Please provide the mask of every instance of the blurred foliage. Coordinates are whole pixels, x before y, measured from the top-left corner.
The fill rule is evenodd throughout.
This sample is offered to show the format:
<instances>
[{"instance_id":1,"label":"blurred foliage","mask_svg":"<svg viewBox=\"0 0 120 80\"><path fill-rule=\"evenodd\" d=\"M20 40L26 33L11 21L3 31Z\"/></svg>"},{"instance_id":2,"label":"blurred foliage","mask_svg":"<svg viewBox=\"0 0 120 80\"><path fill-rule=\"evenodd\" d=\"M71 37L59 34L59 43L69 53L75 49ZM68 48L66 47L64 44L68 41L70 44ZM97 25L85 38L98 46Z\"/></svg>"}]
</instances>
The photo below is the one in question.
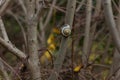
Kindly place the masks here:
<instances>
[{"instance_id":1,"label":"blurred foliage","mask_svg":"<svg viewBox=\"0 0 120 80\"><path fill-rule=\"evenodd\" d=\"M101 12L99 16L97 16L98 18L99 19L94 21L98 21L97 27L95 32L90 54L89 59L89 64L91 64L87 67L86 72L90 73L96 80L105 80L105 79L108 75L112 62L113 54L115 46L114 45L112 42L111 36L110 35L109 30L106 26L106 25L103 14L103 10L101 10ZM53 61L56 57L55 56L58 50L59 50L61 38L60 27L61 26L64 24L65 18L65 13L60 11L60 10L54 8L53 12L51 16L52 17L45 30L38 31L40 32L40 39L43 31L44 31L45 35L45 37L44 42L48 44L45 45L45 49L42 53L42 56L40 56L41 65L46 65L43 67L41 67L42 69L43 77L47 78L50 73L50 69L54 68L53 67L53 64L49 64L49 61L50 63L53 58ZM82 57L83 51L82 53L84 37L85 16L86 12L85 13L86 7L86 2L79 11L75 13L74 26L75 30L70 37L71 40L73 36L74 38L74 50L75 48L74 55L74 68L73 70L76 76L78 77L79 73L80 74L83 67L82 61ZM9 15L9 13L5 12L8 13L3 15L5 16L2 17L9 37L12 43L17 47L22 50L24 50L24 41L22 32L20 26L14 18L14 17ZM66 78L63 80L69 80L65 77L70 77L71 79L71 65L72 67L71 60L71 56L69 56L71 53L71 42L73 41L70 41L68 48L66 58L64 62L63 67L61 71L60 76L62 76L62 78ZM16 0L14 0L10 7L7 9L10 10L15 14L13 15L18 15L18 19L20 16L20 21L24 28L26 32L26 22L23 12L22 12L20 4L17 3ZM13 55L5 49L5 53L2 56L2 58L6 61L14 68L24 67L25 66L20 66L21 62L18 58ZM56 7L65 11L66 10L66 6L67 0L58 0ZM42 12L41 16L43 19L43 23L45 22L47 15L49 11L50 7L46 7ZM94 14L96 2L96 0L93 0L93 9L92 20L94 20ZM106 52L107 43L109 40L110 38L111 40L111 41L108 47L108 49ZM116 15L118 13L113 5L114 13ZM77 6L79 5L82 0L77 0ZM24 74L25 73L24 70L22 73L18 73L23 76ZM117 4L118 6L118 0L114 0ZM44 63L48 62L48 64L47 65ZM89 77L90 77L90 75L86 76ZM1 76L0 75L0 80L1 80ZM41 44L41 41L39 41L40 43ZM47 71L44 70L48 69L47 70ZM18 70L17 70L18 72L20 71ZM29 75L27 74L25 74L25 75ZM40 47L41 50L41 45ZM84 79L79 79L82 80Z\"/></svg>"}]
</instances>

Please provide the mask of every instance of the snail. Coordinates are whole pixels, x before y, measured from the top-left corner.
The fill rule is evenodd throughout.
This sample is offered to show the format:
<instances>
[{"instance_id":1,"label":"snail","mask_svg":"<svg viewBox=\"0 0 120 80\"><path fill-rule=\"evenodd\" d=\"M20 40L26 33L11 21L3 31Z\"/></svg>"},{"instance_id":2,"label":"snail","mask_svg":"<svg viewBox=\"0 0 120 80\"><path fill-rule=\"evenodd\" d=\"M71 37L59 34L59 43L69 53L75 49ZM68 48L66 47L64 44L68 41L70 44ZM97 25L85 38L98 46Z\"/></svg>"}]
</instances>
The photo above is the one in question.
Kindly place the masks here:
<instances>
[{"instance_id":1,"label":"snail","mask_svg":"<svg viewBox=\"0 0 120 80\"><path fill-rule=\"evenodd\" d=\"M61 32L63 36L68 37L71 33L71 29L70 25L66 24L61 27Z\"/></svg>"}]
</instances>

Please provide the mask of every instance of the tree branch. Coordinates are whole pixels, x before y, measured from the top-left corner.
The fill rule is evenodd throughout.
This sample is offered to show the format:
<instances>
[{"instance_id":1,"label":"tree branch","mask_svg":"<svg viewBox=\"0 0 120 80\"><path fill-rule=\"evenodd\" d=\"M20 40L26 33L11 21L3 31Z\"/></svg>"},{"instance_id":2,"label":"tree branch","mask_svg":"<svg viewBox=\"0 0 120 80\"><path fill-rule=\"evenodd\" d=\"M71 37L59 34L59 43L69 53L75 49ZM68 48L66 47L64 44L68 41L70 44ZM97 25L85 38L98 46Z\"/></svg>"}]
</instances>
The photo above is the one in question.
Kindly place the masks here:
<instances>
[{"instance_id":1,"label":"tree branch","mask_svg":"<svg viewBox=\"0 0 120 80\"><path fill-rule=\"evenodd\" d=\"M91 20L92 6L92 0L87 0L86 14L86 18L85 31L85 35L83 47L83 52L82 59L84 66L85 67L86 67L88 63L89 53L89 49L90 45L89 44L90 36L90 32Z\"/></svg>"},{"instance_id":2,"label":"tree branch","mask_svg":"<svg viewBox=\"0 0 120 80\"><path fill-rule=\"evenodd\" d=\"M55 7L52 6L56 6L55 5L57 1L58 0L53 0L52 4L49 11L45 21L43 27L45 31L46 27L48 24L51 18L53 12L53 8Z\"/></svg>"},{"instance_id":3,"label":"tree branch","mask_svg":"<svg viewBox=\"0 0 120 80\"><path fill-rule=\"evenodd\" d=\"M11 0L6 0L6 1L0 9L0 15L1 17L8 6Z\"/></svg>"},{"instance_id":4,"label":"tree branch","mask_svg":"<svg viewBox=\"0 0 120 80\"><path fill-rule=\"evenodd\" d=\"M21 51L14 46L9 42L6 41L0 37L0 44L4 46L6 48L11 52L21 59L26 59L27 56Z\"/></svg>"},{"instance_id":5,"label":"tree branch","mask_svg":"<svg viewBox=\"0 0 120 80\"><path fill-rule=\"evenodd\" d=\"M113 38L113 40L118 51L119 53L120 51L120 37L117 29L116 24L114 20L113 12L112 11L111 0L103 0L104 12L106 21L109 28L112 36Z\"/></svg>"},{"instance_id":6,"label":"tree branch","mask_svg":"<svg viewBox=\"0 0 120 80\"><path fill-rule=\"evenodd\" d=\"M28 52L27 50L29 56L28 60L28 64L27 67L28 67L30 71L31 77L32 80L41 80L40 65L41 67L39 60L38 51L38 47L37 43L38 45L37 36L37 32L38 18L39 18L38 13L40 13L39 10L42 8L39 8L43 6L42 5L40 1L39 4L40 4L37 8L36 5L37 7L36 1L39 1L37 0L26 0L27 6L26 5L27 9L27 13L26 17L27 23L26 22L27 28L27 43L28 41L27 45L28 47L27 48ZM36 9L38 12L36 14Z\"/></svg>"},{"instance_id":7,"label":"tree branch","mask_svg":"<svg viewBox=\"0 0 120 80\"><path fill-rule=\"evenodd\" d=\"M4 65L0 59L0 69L3 74L5 80L11 80L9 76L8 75L7 71L5 69Z\"/></svg>"},{"instance_id":8,"label":"tree branch","mask_svg":"<svg viewBox=\"0 0 120 80\"><path fill-rule=\"evenodd\" d=\"M27 56L21 51L14 46L13 46L11 42L10 42L5 29L3 22L0 16L0 28L3 35L2 35L4 39L3 40L0 36L0 44L4 46L6 48L11 52L15 54L17 56L22 59L23 58L24 60Z\"/></svg>"},{"instance_id":9,"label":"tree branch","mask_svg":"<svg viewBox=\"0 0 120 80\"><path fill-rule=\"evenodd\" d=\"M59 72L62 66L65 56L66 50L67 50L67 46L69 38L68 36L68 38L64 37L62 37L62 39L61 43L60 48L56 57L56 59L54 63L54 70L52 70L56 72L52 72L52 73L49 78L48 80L56 80L57 78L57 77L56 73L60 73ZM70 25L71 29L73 24L74 15L76 4L76 0L68 0L67 6L67 10L65 18L65 23L69 25Z\"/></svg>"}]
</instances>

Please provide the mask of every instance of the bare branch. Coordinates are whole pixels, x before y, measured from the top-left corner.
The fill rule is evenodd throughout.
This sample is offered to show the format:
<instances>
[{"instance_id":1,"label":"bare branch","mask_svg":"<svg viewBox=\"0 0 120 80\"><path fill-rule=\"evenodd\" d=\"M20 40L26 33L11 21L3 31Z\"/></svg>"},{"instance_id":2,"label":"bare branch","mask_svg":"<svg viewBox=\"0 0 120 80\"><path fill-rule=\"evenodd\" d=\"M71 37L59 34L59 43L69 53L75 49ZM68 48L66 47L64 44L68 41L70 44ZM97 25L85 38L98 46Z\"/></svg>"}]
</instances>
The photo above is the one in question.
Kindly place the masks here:
<instances>
[{"instance_id":1,"label":"bare branch","mask_svg":"<svg viewBox=\"0 0 120 80\"><path fill-rule=\"evenodd\" d=\"M113 64L112 62L110 73L107 80L112 80L111 77L114 76L114 80L119 80L120 76L120 71L119 73L120 67L120 63L118 63L120 60L120 51L119 53L117 49L115 49L115 51L113 55L114 55L113 58ZM119 37L120 35L120 12L118 12L117 24L116 22L117 26L117 29L119 33ZM117 9L120 9L120 0L119 3L119 8Z\"/></svg>"},{"instance_id":2,"label":"bare branch","mask_svg":"<svg viewBox=\"0 0 120 80\"><path fill-rule=\"evenodd\" d=\"M25 5L23 1L24 0L18 0L20 4L21 5L23 10L25 13L26 15L27 13L26 6Z\"/></svg>"},{"instance_id":3,"label":"bare branch","mask_svg":"<svg viewBox=\"0 0 120 80\"><path fill-rule=\"evenodd\" d=\"M13 11L8 10L7 13L13 16L19 25L21 29L23 35L25 46L26 48L27 46L27 40L26 33L24 29L24 27L20 21L19 20L17 15L12 12Z\"/></svg>"},{"instance_id":4,"label":"bare branch","mask_svg":"<svg viewBox=\"0 0 120 80\"><path fill-rule=\"evenodd\" d=\"M0 16L0 28L2 35L3 39L8 42L9 40L8 35L7 35L5 27L3 22Z\"/></svg>"},{"instance_id":5,"label":"bare branch","mask_svg":"<svg viewBox=\"0 0 120 80\"><path fill-rule=\"evenodd\" d=\"M22 80L18 73L6 62L1 58L0 59L0 60L3 64L4 65L10 69L19 79L20 80Z\"/></svg>"},{"instance_id":6,"label":"bare branch","mask_svg":"<svg viewBox=\"0 0 120 80\"><path fill-rule=\"evenodd\" d=\"M90 47L89 43L90 37L90 32L91 20L92 6L92 0L87 0L86 14L86 18L85 31L85 35L83 47L83 54L82 59L83 57L82 61L83 60L84 67L86 67L88 63L89 51L89 47Z\"/></svg>"},{"instance_id":7,"label":"bare branch","mask_svg":"<svg viewBox=\"0 0 120 80\"><path fill-rule=\"evenodd\" d=\"M24 60L27 56L21 51L14 46L12 44L9 40L9 39L6 32L4 24L0 16L0 27L2 34L2 35L4 39L0 38L0 44L4 46L6 48L11 52L13 53L20 58L24 58Z\"/></svg>"},{"instance_id":8,"label":"bare branch","mask_svg":"<svg viewBox=\"0 0 120 80\"><path fill-rule=\"evenodd\" d=\"M6 32L4 24L0 16L0 28L2 35L4 39L4 41L9 42L8 44L11 44L9 45L13 46L9 40L8 36ZM3 73L5 80L10 80L10 78L7 73L7 72L4 67L4 64L2 63L6 63L0 58L1 68L1 70ZM18 52L17 55L18 57ZM2 41L1 43L3 43ZM8 47L7 45L6 47ZM13 49L15 49L14 47ZM2 39L2 38L1 37L1 39ZM5 45L4 44L4 46L5 46ZM17 51L17 48L16 49ZM24 53L23 52L23 54L24 54ZM18 77L19 77L19 76L18 75ZM21 80L21 79L20 78L20 80Z\"/></svg>"},{"instance_id":9,"label":"bare branch","mask_svg":"<svg viewBox=\"0 0 120 80\"><path fill-rule=\"evenodd\" d=\"M52 4L49 11L46 19L44 23L44 27L43 25L44 29L46 29L46 27L50 20L53 12L53 8L55 7L52 6L56 6L55 5L57 1L58 0L53 0Z\"/></svg>"},{"instance_id":10,"label":"bare branch","mask_svg":"<svg viewBox=\"0 0 120 80\"><path fill-rule=\"evenodd\" d=\"M103 3L104 7L104 12L106 21L109 28L112 36L113 38L113 40L118 51L119 53L120 51L120 37L117 29L116 24L114 20L114 18L111 5L111 0L103 0L104 5Z\"/></svg>"},{"instance_id":11,"label":"bare branch","mask_svg":"<svg viewBox=\"0 0 120 80\"><path fill-rule=\"evenodd\" d=\"M85 2L85 0L82 0L76 9L76 12L78 12L81 8Z\"/></svg>"},{"instance_id":12,"label":"bare branch","mask_svg":"<svg viewBox=\"0 0 120 80\"><path fill-rule=\"evenodd\" d=\"M39 16L37 15L41 12L38 11L42 8L39 8L42 7L42 4L39 4L39 6L40 7L36 7L37 4L36 3L37 0L26 0L27 4L27 13L26 17L27 23L27 41L28 39L27 43L28 41L27 45L28 47L27 48L29 57L28 61L28 65L27 65L30 71L32 80L41 80L40 65L38 53L38 46L37 43L38 45L37 36L37 30L38 18ZM38 12L36 12L37 9Z\"/></svg>"},{"instance_id":13,"label":"bare branch","mask_svg":"<svg viewBox=\"0 0 120 80\"><path fill-rule=\"evenodd\" d=\"M52 70L56 72L52 72L52 73L49 78L48 80L56 80L57 78L57 77L56 73L60 73L59 72L62 66L65 56L66 50L67 50L67 46L69 38L63 37L62 36L62 40L61 43L60 48L56 57L56 61L54 63L54 70ZM68 0L67 7L66 17L64 18L66 18L65 23L70 25L71 29L73 24L74 15L76 4L76 0Z\"/></svg>"},{"instance_id":14,"label":"bare branch","mask_svg":"<svg viewBox=\"0 0 120 80\"><path fill-rule=\"evenodd\" d=\"M5 80L11 80L9 76L8 75L7 71L5 69L4 65L0 59L0 69L3 74Z\"/></svg>"},{"instance_id":15,"label":"bare branch","mask_svg":"<svg viewBox=\"0 0 120 80\"><path fill-rule=\"evenodd\" d=\"M51 6L57 10L64 13L67 12L58 6L50 4L47 5Z\"/></svg>"},{"instance_id":16,"label":"bare branch","mask_svg":"<svg viewBox=\"0 0 120 80\"><path fill-rule=\"evenodd\" d=\"M9 42L6 41L0 37L0 44L4 46L6 48L11 52L17 56L22 59L26 59L27 56L21 51L14 46Z\"/></svg>"},{"instance_id":17,"label":"bare branch","mask_svg":"<svg viewBox=\"0 0 120 80\"><path fill-rule=\"evenodd\" d=\"M2 15L8 6L11 0L6 0L6 1L0 9L0 17Z\"/></svg>"}]
</instances>

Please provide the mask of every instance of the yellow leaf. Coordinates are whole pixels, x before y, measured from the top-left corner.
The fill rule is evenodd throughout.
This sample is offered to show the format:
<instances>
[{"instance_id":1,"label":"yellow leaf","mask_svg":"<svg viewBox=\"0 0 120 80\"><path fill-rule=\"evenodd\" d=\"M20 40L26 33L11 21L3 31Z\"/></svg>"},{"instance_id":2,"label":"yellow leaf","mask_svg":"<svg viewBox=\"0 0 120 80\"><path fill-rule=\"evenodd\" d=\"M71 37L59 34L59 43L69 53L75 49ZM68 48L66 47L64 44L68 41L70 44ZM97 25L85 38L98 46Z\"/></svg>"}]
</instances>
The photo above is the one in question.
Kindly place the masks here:
<instances>
[{"instance_id":1,"label":"yellow leaf","mask_svg":"<svg viewBox=\"0 0 120 80\"><path fill-rule=\"evenodd\" d=\"M40 58L40 59L41 64L45 64L44 63L47 59L45 55L42 55Z\"/></svg>"},{"instance_id":2,"label":"yellow leaf","mask_svg":"<svg viewBox=\"0 0 120 80\"><path fill-rule=\"evenodd\" d=\"M47 43L50 44L54 42L54 35L52 34L50 34L49 39L48 37Z\"/></svg>"},{"instance_id":3,"label":"yellow leaf","mask_svg":"<svg viewBox=\"0 0 120 80\"><path fill-rule=\"evenodd\" d=\"M49 51L53 52L56 48L55 44L50 44L48 48Z\"/></svg>"},{"instance_id":4,"label":"yellow leaf","mask_svg":"<svg viewBox=\"0 0 120 80\"><path fill-rule=\"evenodd\" d=\"M40 58L41 63L43 63L48 60L51 61L52 57L51 54L52 53L54 52L55 48L56 48L54 44L50 44L48 48L49 51L45 51L44 53ZM51 53L49 53L50 51Z\"/></svg>"},{"instance_id":5,"label":"yellow leaf","mask_svg":"<svg viewBox=\"0 0 120 80\"><path fill-rule=\"evenodd\" d=\"M40 58L40 61L43 65L45 61L50 60L51 60L51 56L49 52L47 51L45 51L44 56L43 54Z\"/></svg>"},{"instance_id":6,"label":"yellow leaf","mask_svg":"<svg viewBox=\"0 0 120 80\"><path fill-rule=\"evenodd\" d=\"M80 66L76 66L74 69L74 72L79 72L82 67L82 65L78 65Z\"/></svg>"},{"instance_id":7,"label":"yellow leaf","mask_svg":"<svg viewBox=\"0 0 120 80\"><path fill-rule=\"evenodd\" d=\"M47 60L51 60L52 58L50 57L52 57L50 53L48 52L50 51L52 53L55 51L56 47L55 41L55 37L54 33L59 34L60 32L58 28L54 28L53 27L52 32L48 38L47 42L48 46L47 48L49 51L45 51L43 55L42 55L40 59L41 63L43 63Z\"/></svg>"},{"instance_id":8,"label":"yellow leaf","mask_svg":"<svg viewBox=\"0 0 120 80\"><path fill-rule=\"evenodd\" d=\"M56 28L53 28L52 32L58 34L60 34L60 30L59 29L55 27Z\"/></svg>"},{"instance_id":9,"label":"yellow leaf","mask_svg":"<svg viewBox=\"0 0 120 80\"><path fill-rule=\"evenodd\" d=\"M49 52L47 51L46 50L45 55L48 60L51 60L51 56Z\"/></svg>"}]
</instances>

